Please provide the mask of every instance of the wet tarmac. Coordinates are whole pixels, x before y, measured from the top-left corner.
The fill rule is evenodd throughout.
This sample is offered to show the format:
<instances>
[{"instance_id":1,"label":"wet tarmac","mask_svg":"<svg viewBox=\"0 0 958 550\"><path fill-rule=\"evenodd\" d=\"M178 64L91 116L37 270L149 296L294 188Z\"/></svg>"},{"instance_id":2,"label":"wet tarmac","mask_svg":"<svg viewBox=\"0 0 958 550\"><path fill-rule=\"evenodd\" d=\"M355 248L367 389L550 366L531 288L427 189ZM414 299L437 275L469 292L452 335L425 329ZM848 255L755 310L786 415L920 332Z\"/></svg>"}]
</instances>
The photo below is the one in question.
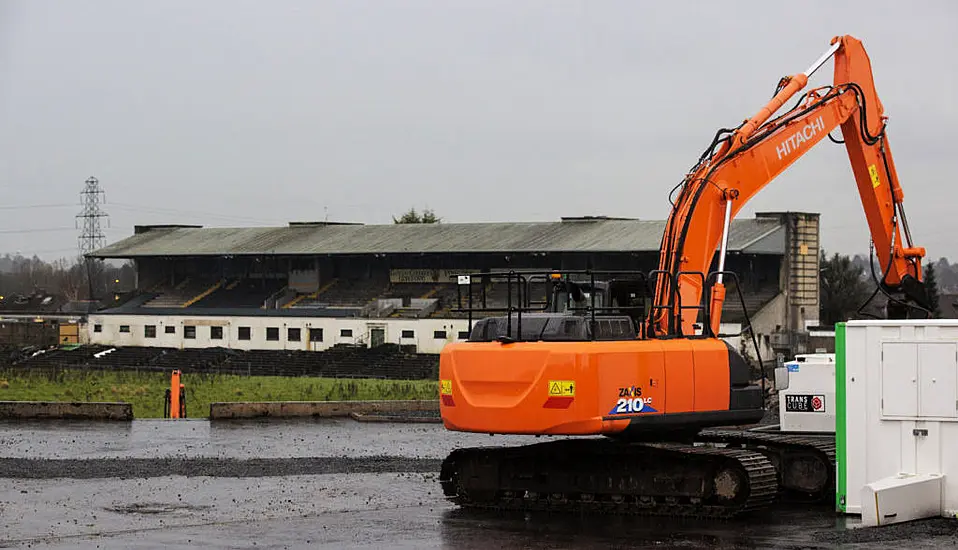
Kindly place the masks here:
<instances>
[{"instance_id":1,"label":"wet tarmac","mask_svg":"<svg viewBox=\"0 0 958 550\"><path fill-rule=\"evenodd\" d=\"M958 521L935 520L877 529L851 529L826 507L780 506L744 520L722 522L625 517L580 517L564 515L507 515L465 512L444 501L436 479L439 460L453 448L464 445L529 443L527 438L451 433L434 424L365 423L337 419L301 421L254 421L215 423L200 420L117 423L0 423L0 547L65 548L304 548L703 548L948 548L958 546Z\"/></svg>"},{"instance_id":2,"label":"wet tarmac","mask_svg":"<svg viewBox=\"0 0 958 550\"><path fill-rule=\"evenodd\" d=\"M527 437L460 433L443 430L442 424L359 422L345 417L309 420L231 420L211 422L203 419L165 420L137 420L130 422L105 422L61 421L0 422L0 457L88 459L99 458L213 457L220 458L280 458L341 456L345 457L394 456L441 459L458 446L526 444L533 440ZM551 439L543 437L533 439L538 441Z\"/></svg>"}]
</instances>

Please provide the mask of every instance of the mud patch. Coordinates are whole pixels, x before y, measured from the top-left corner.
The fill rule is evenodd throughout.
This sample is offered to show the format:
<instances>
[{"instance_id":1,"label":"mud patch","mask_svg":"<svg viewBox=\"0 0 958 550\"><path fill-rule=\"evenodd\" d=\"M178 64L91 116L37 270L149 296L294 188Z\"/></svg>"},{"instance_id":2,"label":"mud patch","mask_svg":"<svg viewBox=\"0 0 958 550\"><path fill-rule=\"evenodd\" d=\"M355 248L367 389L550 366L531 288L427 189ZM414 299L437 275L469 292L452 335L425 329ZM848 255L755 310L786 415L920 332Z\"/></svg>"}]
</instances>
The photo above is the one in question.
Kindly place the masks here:
<instances>
[{"instance_id":1,"label":"mud patch","mask_svg":"<svg viewBox=\"0 0 958 550\"><path fill-rule=\"evenodd\" d=\"M117 513L124 514L154 515L165 514L170 514L178 512L196 512L210 509L213 506L203 505L192 505L181 503L135 503L131 504L103 508L106 510Z\"/></svg>"}]
</instances>

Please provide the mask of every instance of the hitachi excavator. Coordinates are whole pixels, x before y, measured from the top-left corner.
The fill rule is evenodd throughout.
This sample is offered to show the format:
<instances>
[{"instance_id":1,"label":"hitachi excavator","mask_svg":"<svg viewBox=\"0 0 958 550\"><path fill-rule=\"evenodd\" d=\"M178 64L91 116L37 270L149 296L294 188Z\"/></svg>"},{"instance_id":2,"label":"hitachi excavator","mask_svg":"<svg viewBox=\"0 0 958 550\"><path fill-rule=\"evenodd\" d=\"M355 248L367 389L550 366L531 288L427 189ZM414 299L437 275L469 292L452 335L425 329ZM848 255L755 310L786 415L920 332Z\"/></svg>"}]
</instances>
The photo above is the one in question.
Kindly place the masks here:
<instances>
[{"instance_id":1,"label":"hitachi excavator","mask_svg":"<svg viewBox=\"0 0 958 550\"><path fill-rule=\"evenodd\" d=\"M602 272L546 273L541 282L562 286L568 307L556 308L556 300L543 300L540 312L528 289L536 275L511 271L502 276L517 292L500 314L474 324L468 341L445 345L440 358L439 382L441 415L446 430L561 437L514 447L457 448L444 460L439 479L446 497L461 506L502 510L560 510L727 517L764 507L787 491L827 497L834 483L834 439L750 430L766 415L764 366L758 374L719 334L727 281L737 277L724 269L730 222L748 200L818 143L840 127L881 269L878 288L887 298L886 316L895 318L927 316L928 305L921 269L924 248L913 246L886 131L886 118L875 90L870 61L859 39L840 35L807 71L780 79L772 101L736 128L721 129L672 194L673 206L662 237L658 268L645 276L650 299L641 317L634 314L642 298L633 291L615 293L594 283ZM834 55L834 84L802 92L810 76ZM797 94L797 102L782 114L775 114ZM460 276L459 284L471 284L474 274ZM629 275L604 273L623 282Z\"/></svg>"}]
</instances>

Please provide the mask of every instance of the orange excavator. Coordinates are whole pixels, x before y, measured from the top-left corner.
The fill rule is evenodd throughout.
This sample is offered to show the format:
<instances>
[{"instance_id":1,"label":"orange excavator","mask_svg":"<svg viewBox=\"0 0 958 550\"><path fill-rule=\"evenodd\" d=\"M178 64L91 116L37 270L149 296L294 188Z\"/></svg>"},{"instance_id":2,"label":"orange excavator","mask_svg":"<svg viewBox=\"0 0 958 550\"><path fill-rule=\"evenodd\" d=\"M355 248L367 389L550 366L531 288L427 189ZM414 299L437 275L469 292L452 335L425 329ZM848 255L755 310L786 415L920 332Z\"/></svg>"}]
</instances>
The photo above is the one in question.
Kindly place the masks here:
<instances>
[{"instance_id":1,"label":"orange excavator","mask_svg":"<svg viewBox=\"0 0 958 550\"><path fill-rule=\"evenodd\" d=\"M750 198L826 137L841 144L830 133L840 126L881 270L876 290L886 295L888 317L928 316L928 300L922 279L923 248L913 246L886 131L886 118L875 90L870 61L859 39L841 35L807 71L781 79L770 102L736 128L722 129L673 192L673 206L662 238L658 268L639 280L613 272L607 287L595 282L599 272L548 273L539 282L554 288L537 313L530 289L536 274L510 271L504 275L509 287L518 289L501 316L472 321L473 293L469 293L470 340L445 346L440 356L440 412L446 429L467 432L570 437L513 447L483 447L456 449L443 462L440 479L446 497L461 506L505 510L563 510L727 517L768 505L785 490L826 499L834 484L834 439L743 429L760 422L766 412L764 366L756 370L718 334L728 279L737 277L724 269L730 222ZM810 76L834 55L834 84L802 92ZM491 278L495 273L460 276L460 285ZM775 116L797 94L796 104ZM626 285L626 292L615 292L616 281ZM635 291L645 285L647 300Z\"/></svg>"}]
</instances>

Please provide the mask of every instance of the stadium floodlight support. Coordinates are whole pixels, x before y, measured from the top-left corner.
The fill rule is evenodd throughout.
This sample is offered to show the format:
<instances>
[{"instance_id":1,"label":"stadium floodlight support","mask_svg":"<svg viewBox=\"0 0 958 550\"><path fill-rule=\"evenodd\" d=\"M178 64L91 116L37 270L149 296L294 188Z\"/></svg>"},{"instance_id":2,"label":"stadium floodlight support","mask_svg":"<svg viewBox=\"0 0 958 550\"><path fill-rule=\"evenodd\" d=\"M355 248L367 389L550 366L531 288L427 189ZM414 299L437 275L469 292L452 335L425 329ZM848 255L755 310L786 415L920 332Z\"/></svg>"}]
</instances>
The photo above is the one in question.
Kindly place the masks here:
<instances>
[{"instance_id":1,"label":"stadium floodlight support","mask_svg":"<svg viewBox=\"0 0 958 550\"><path fill-rule=\"evenodd\" d=\"M77 228L81 230L78 240L79 257L85 264L87 273L89 296L91 302L95 299L94 292L94 282L101 266L99 261L87 256L96 250L105 246L106 240L102 226L102 220L106 219L108 227L109 225L108 215L100 206L106 202L104 191L96 178L91 176L85 182L84 189L80 192L82 209L76 217Z\"/></svg>"}]
</instances>

